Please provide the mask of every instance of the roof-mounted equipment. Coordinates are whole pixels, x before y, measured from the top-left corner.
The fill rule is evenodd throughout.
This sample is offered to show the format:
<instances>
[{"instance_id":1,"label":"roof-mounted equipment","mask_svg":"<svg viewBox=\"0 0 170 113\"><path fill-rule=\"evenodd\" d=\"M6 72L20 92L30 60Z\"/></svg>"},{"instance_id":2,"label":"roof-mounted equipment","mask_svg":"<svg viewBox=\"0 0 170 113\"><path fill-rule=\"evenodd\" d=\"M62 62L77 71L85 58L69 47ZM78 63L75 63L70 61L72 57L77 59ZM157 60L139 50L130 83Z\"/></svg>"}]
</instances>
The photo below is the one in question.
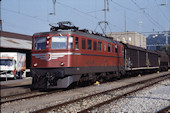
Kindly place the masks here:
<instances>
[{"instance_id":1,"label":"roof-mounted equipment","mask_svg":"<svg viewBox=\"0 0 170 113\"><path fill-rule=\"evenodd\" d=\"M78 30L78 27L74 26L73 25L70 21L64 21L62 22L58 22L57 25L59 26L56 26L49 24L51 26L50 31L54 31L63 30Z\"/></svg>"}]
</instances>

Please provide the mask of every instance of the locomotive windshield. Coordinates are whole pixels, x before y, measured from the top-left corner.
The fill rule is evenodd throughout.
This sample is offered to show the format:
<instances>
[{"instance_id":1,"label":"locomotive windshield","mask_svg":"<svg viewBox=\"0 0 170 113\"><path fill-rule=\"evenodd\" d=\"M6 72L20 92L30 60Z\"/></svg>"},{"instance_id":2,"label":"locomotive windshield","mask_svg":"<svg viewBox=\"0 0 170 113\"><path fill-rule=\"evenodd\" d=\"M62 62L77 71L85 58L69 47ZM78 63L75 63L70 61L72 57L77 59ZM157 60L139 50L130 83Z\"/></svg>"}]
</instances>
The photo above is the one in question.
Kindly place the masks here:
<instances>
[{"instance_id":1,"label":"locomotive windshield","mask_svg":"<svg viewBox=\"0 0 170 113\"><path fill-rule=\"evenodd\" d=\"M36 37L34 43L34 49L37 50L41 50L46 49L46 37Z\"/></svg>"},{"instance_id":2,"label":"locomotive windshield","mask_svg":"<svg viewBox=\"0 0 170 113\"><path fill-rule=\"evenodd\" d=\"M53 36L52 39L52 49L66 49L67 47L67 36Z\"/></svg>"},{"instance_id":3,"label":"locomotive windshield","mask_svg":"<svg viewBox=\"0 0 170 113\"><path fill-rule=\"evenodd\" d=\"M73 49L73 36L69 36L68 44L68 48L71 49Z\"/></svg>"}]
</instances>

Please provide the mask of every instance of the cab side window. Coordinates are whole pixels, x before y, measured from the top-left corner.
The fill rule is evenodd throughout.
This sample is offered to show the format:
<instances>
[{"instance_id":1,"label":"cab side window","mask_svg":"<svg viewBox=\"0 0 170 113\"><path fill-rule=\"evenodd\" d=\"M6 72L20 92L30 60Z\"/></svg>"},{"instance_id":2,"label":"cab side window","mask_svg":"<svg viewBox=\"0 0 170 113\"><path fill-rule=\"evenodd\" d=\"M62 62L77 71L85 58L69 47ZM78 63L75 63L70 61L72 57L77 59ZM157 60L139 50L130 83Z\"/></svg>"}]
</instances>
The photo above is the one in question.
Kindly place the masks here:
<instances>
[{"instance_id":1,"label":"cab side window","mask_svg":"<svg viewBox=\"0 0 170 113\"><path fill-rule=\"evenodd\" d=\"M111 46L112 45L108 44L108 52L111 52Z\"/></svg>"},{"instance_id":2,"label":"cab side window","mask_svg":"<svg viewBox=\"0 0 170 113\"><path fill-rule=\"evenodd\" d=\"M75 39L75 49L78 50L79 50L79 38L77 36Z\"/></svg>"},{"instance_id":3,"label":"cab side window","mask_svg":"<svg viewBox=\"0 0 170 113\"><path fill-rule=\"evenodd\" d=\"M68 44L69 42L68 47L69 49L73 49L73 36L69 36L69 39Z\"/></svg>"},{"instance_id":4,"label":"cab side window","mask_svg":"<svg viewBox=\"0 0 170 113\"><path fill-rule=\"evenodd\" d=\"M112 52L114 53L115 50L113 49L115 49L113 44L112 46Z\"/></svg>"},{"instance_id":5,"label":"cab side window","mask_svg":"<svg viewBox=\"0 0 170 113\"><path fill-rule=\"evenodd\" d=\"M102 42L98 42L98 51L102 51Z\"/></svg>"},{"instance_id":6,"label":"cab side window","mask_svg":"<svg viewBox=\"0 0 170 113\"><path fill-rule=\"evenodd\" d=\"M82 39L82 49L86 49L86 40L84 39Z\"/></svg>"},{"instance_id":7,"label":"cab side window","mask_svg":"<svg viewBox=\"0 0 170 113\"><path fill-rule=\"evenodd\" d=\"M88 40L88 49L91 50L92 48L92 40Z\"/></svg>"},{"instance_id":8,"label":"cab side window","mask_svg":"<svg viewBox=\"0 0 170 113\"><path fill-rule=\"evenodd\" d=\"M115 52L118 53L118 47L119 46L115 45Z\"/></svg>"},{"instance_id":9,"label":"cab side window","mask_svg":"<svg viewBox=\"0 0 170 113\"><path fill-rule=\"evenodd\" d=\"M93 48L96 52L97 48L97 42L95 40L93 43Z\"/></svg>"}]
</instances>

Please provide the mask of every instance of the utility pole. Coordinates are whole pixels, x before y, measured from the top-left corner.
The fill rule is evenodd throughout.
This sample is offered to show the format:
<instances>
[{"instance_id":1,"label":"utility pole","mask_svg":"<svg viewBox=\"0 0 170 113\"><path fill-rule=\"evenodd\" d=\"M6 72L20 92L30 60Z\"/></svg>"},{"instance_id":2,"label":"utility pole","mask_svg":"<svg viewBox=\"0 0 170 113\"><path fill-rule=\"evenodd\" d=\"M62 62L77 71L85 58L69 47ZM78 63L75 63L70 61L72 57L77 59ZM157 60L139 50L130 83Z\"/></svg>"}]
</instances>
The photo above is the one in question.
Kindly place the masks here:
<instances>
[{"instance_id":1,"label":"utility pole","mask_svg":"<svg viewBox=\"0 0 170 113\"><path fill-rule=\"evenodd\" d=\"M168 38L170 35L169 36L170 30L170 1L168 4L168 0L166 0L166 3L164 4L160 4L160 6L165 6L169 7L169 12L168 10L169 14L169 31L166 32L168 33L165 33L166 39L166 43L165 41L166 46L166 50L168 50Z\"/></svg>"},{"instance_id":2,"label":"utility pole","mask_svg":"<svg viewBox=\"0 0 170 113\"><path fill-rule=\"evenodd\" d=\"M170 0L168 4L168 0L167 1L167 3L169 7L169 30L167 38L167 43L166 41L167 47L167 51L168 49L168 38L170 35L169 36L170 32Z\"/></svg>"},{"instance_id":3,"label":"utility pole","mask_svg":"<svg viewBox=\"0 0 170 113\"><path fill-rule=\"evenodd\" d=\"M1 0L0 1L0 31L2 31L2 25L1 12Z\"/></svg>"},{"instance_id":4,"label":"utility pole","mask_svg":"<svg viewBox=\"0 0 170 113\"><path fill-rule=\"evenodd\" d=\"M53 0L53 4L54 16L55 14L55 6L56 0Z\"/></svg>"},{"instance_id":5,"label":"utility pole","mask_svg":"<svg viewBox=\"0 0 170 113\"><path fill-rule=\"evenodd\" d=\"M126 28L126 11L124 11L124 31L126 32L127 31Z\"/></svg>"},{"instance_id":6,"label":"utility pole","mask_svg":"<svg viewBox=\"0 0 170 113\"><path fill-rule=\"evenodd\" d=\"M55 6L56 0L52 0L53 4L53 13L48 13L51 15L55 15Z\"/></svg>"},{"instance_id":7,"label":"utility pole","mask_svg":"<svg viewBox=\"0 0 170 113\"><path fill-rule=\"evenodd\" d=\"M106 29L108 25L108 20L107 22L106 15L107 11L109 11L109 0L104 0L104 9L101 11L104 11L104 21L99 21L97 26L100 26L103 33L104 34L106 35ZM101 24L104 24L104 28L102 28ZM97 28L97 27L96 26L96 28Z\"/></svg>"},{"instance_id":8,"label":"utility pole","mask_svg":"<svg viewBox=\"0 0 170 113\"><path fill-rule=\"evenodd\" d=\"M107 19L106 15L107 16L106 14L108 10L109 12L109 1L108 0L104 0L104 10L103 8L104 14L104 32L106 33L107 24L108 24L106 17Z\"/></svg>"},{"instance_id":9,"label":"utility pole","mask_svg":"<svg viewBox=\"0 0 170 113\"><path fill-rule=\"evenodd\" d=\"M140 44L140 48L141 46L141 38L142 26L142 21L141 16L142 10L146 9L144 8L140 8L139 11L139 32Z\"/></svg>"}]
</instances>

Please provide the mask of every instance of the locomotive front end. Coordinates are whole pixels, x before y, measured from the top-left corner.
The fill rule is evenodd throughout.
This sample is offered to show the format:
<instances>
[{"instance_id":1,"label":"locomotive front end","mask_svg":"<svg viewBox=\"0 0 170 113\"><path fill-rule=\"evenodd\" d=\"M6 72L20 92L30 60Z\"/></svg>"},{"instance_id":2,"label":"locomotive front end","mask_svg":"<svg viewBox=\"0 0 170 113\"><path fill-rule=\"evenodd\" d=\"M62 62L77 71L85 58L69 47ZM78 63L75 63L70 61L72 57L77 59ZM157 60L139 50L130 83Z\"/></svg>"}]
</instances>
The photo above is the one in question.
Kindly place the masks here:
<instances>
[{"instance_id":1,"label":"locomotive front end","mask_svg":"<svg viewBox=\"0 0 170 113\"><path fill-rule=\"evenodd\" d=\"M65 74L65 68L66 68L70 67L72 51L73 51L73 37L66 33L66 31L64 35L62 32L49 32L45 33L40 33L34 34L33 39L33 43L31 63L31 73L33 78L32 81L32 88L35 89L57 88L64 88L68 87L71 84L69 79L68 75Z\"/></svg>"}]
</instances>

